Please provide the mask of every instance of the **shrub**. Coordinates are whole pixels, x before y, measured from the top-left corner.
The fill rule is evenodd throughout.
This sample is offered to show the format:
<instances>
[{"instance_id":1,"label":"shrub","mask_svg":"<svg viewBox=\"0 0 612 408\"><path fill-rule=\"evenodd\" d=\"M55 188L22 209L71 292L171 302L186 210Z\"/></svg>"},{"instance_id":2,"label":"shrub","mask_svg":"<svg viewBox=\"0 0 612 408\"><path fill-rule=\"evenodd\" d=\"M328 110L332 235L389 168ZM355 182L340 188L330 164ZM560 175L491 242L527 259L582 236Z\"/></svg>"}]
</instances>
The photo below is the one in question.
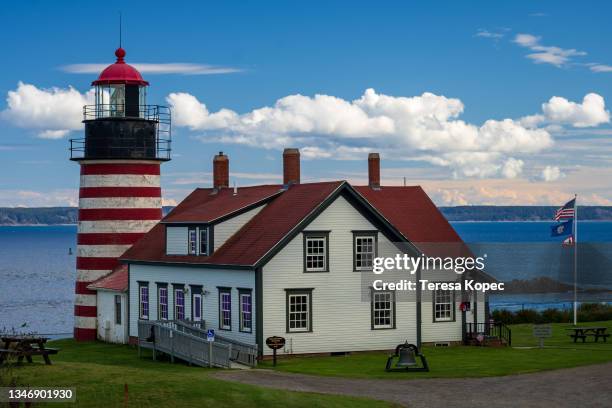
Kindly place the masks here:
<instances>
[{"instance_id":1,"label":"shrub","mask_svg":"<svg viewBox=\"0 0 612 408\"><path fill-rule=\"evenodd\" d=\"M492 314L493 319L497 322L501 322L505 324L538 323L536 324L547 323L571 323L573 319L573 310L549 308L542 311L538 311L533 309L524 309L519 311L499 310L494 310ZM584 303L579 307L578 314L578 322L587 322L612 320L612 305L601 303Z\"/></svg>"}]
</instances>

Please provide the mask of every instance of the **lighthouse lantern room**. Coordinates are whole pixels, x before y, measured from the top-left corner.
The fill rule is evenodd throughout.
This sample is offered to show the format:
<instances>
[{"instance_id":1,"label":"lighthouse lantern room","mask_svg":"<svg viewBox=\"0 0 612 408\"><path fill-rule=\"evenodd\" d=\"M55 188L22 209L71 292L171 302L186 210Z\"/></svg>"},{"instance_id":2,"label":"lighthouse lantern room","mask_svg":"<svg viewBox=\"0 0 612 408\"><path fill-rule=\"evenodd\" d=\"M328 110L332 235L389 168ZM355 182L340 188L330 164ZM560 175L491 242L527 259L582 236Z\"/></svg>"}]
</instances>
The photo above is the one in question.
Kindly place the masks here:
<instances>
[{"instance_id":1,"label":"lighthouse lantern room","mask_svg":"<svg viewBox=\"0 0 612 408\"><path fill-rule=\"evenodd\" d=\"M70 159L80 164L79 217L77 242L75 316L74 337L78 340L94 340L99 329L110 318L101 314L97 307L96 292L88 286L95 281L113 273L124 272L119 266L118 258L161 219L162 213L160 178L160 164L170 159L171 123L170 110L166 107L147 104L146 98L148 83L135 68L125 62L125 50L121 47L115 51L116 62L106 67L92 84L95 88L95 104L83 107L84 138L70 139Z\"/></svg>"}]
</instances>

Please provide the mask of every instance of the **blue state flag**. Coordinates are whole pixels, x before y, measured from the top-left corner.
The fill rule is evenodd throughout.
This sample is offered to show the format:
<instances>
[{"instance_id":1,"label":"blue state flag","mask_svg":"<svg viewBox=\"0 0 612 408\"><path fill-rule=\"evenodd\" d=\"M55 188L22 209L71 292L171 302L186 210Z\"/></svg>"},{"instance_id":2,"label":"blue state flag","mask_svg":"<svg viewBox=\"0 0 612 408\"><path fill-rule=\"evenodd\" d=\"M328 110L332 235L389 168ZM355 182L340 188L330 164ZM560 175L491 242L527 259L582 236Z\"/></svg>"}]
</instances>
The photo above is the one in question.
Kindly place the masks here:
<instances>
[{"instance_id":1,"label":"blue state flag","mask_svg":"<svg viewBox=\"0 0 612 408\"><path fill-rule=\"evenodd\" d=\"M551 227L551 237L566 236L571 235L573 231L573 219L568 221L556 224L552 226Z\"/></svg>"}]
</instances>

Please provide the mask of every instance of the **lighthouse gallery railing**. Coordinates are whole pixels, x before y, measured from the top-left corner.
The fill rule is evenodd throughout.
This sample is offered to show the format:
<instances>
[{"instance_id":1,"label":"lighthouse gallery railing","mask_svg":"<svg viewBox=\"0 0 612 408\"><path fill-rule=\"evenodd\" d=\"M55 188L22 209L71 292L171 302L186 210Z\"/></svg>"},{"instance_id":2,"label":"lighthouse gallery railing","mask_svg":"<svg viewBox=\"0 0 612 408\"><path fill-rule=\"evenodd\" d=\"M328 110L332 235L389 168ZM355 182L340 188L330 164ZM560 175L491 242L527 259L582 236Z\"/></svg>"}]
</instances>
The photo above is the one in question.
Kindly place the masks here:
<instances>
[{"instance_id":1,"label":"lighthouse gallery railing","mask_svg":"<svg viewBox=\"0 0 612 408\"><path fill-rule=\"evenodd\" d=\"M101 105L87 105L83 107L83 118L84 122L99 120L142 120L151 122L155 122L155 158L163 160L169 160L171 151L171 112L168 107L156 105L138 105L138 116L134 115L130 116L126 115L126 106L117 104L103 104ZM71 159L84 159L87 151L86 138L74 138L70 140L70 151ZM136 138L122 137L120 146L106 146L105 149L112 152L114 148L115 150L120 151L130 147L130 142L136 149L140 148L141 140Z\"/></svg>"}]
</instances>

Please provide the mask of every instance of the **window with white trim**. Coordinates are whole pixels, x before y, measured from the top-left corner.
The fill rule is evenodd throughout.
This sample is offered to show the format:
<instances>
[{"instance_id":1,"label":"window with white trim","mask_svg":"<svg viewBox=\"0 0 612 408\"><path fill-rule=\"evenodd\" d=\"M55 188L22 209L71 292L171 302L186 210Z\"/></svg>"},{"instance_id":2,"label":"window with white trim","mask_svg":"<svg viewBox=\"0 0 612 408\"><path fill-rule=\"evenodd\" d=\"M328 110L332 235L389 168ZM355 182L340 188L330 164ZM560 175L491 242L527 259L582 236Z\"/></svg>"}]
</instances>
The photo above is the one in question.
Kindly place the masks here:
<instances>
[{"instance_id":1,"label":"window with white trim","mask_svg":"<svg viewBox=\"0 0 612 408\"><path fill-rule=\"evenodd\" d=\"M395 305L394 294L393 292L388 292L372 291L372 328L377 329L394 328L394 309Z\"/></svg>"},{"instance_id":2,"label":"window with white trim","mask_svg":"<svg viewBox=\"0 0 612 408\"><path fill-rule=\"evenodd\" d=\"M174 292L175 296L175 312L174 319L177 320L184 320L185 318L185 304L184 289L182 288L176 288Z\"/></svg>"},{"instance_id":3,"label":"window with white trim","mask_svg":"<svg viewBox=\"0 0 612 408\"><path fill-rule=\"evenodd\" d=\"M450 321L454 320L454 295L453 291L449 290L434 290L434 321L438 322L443 321Z\"/></svg>"},{"instance_id":4,"label":"window with white trim","mask_svg":"<svg viewBox=\"0 0 612 408\"><path fill-rule=\"evenodd\" d=\"M219 288L219 328L225 330L231 330L231 288Z\"/></svg>"},{"instance_id":5,"label":"window with white trim","mask_svg":"<svg viewBox=\"0 0 612 408\"><path fill-rule=\"evenodd\" d=\"M139 313L140 319L149 319L149 290L148 285L141 283L139 287Z\"/></svg>"},{"instance_id":6,"label":"window with white trim","mask_svg":"<svg viewBox=\"0 0 612 408\"><path fill-rule=\"evenodd\" d=\"M355 234L354 243L354 254L355 258L354 260L355 270L359 271L364 270L371 270L373 265L373 260L375 256L376 246L376 236L372 234Z\"/></svg>"},{"instance_id":7,"label":"window with white trim","mask_svg":"<svg viewBox=\"0 0 612 408\"><path fill-rule=\"evenodd\" d=\"M239 291L240 313L240 332L252 332L252 295L250 291Z\"/></svg>"},{"instance_id":8,"label":"window with white trim","mask_svg":"<svg viewBox=\"0 0 612 408\"><path fill-rule=\"evenodd\" d=\"M193 294L193 300L192 304L193 312L193 321L194 321L198 322L202 320L202 295L198 293L197 294Z\"/></svg>"},{"instance_id":9,"label":"window with white trim","mask_svg":"<svg viewBox=\"0 0 612 408\"><path fill-rule=\"evenodd\" d=\"M287 291L287 332L306 332L311 331L311 319L312 313L311 306L311 292Z\"/></svg>"},{"instance_id":10,"label":"window with white trim","mask_svg":"<svg viewBox=\"0 0 612 408\"><path fill-rule=\"evenodd\" d=\"M197 253L197 228L195 227L192 227L188 228L188 254L192 255L196 255Z\"/></svg>"},{"instance_id":11,"label":"window with white trim","mask_svg":"<svg viewBox=\"0 0 612 408\"><path fill-rule=\"evenodd\" d=\"M305 255L304 253L305 271L308 272L324 272L328 271L328 248L327 241L328 237L327 234L306 233L304 239L304 247Z\"/></svg>"},{"instance_id":12,"label":"window with white trim","mask_svg":"<svg viewBox=\"0 0 612 408\"><path fill-rule=\"evenodd\" d=\"M168 290L166 286L158 287L158 316L159 320L168 320Z\"/></svg>"}]
</instances>

